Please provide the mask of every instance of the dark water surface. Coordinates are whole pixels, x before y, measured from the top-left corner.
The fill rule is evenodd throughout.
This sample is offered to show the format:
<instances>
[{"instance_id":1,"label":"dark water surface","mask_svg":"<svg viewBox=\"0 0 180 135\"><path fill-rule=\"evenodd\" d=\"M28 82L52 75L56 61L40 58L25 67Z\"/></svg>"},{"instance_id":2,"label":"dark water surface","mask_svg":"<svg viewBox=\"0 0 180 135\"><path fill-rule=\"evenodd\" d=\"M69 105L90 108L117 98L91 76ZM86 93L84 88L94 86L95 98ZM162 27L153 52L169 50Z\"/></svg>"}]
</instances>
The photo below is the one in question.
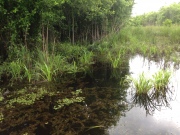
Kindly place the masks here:
<instances>
[{"instance_id":1,"label":"dark water surface","mask_svg":"<svg viewBox=\"0 0 180 135\"><path fill-rule=\"evenodd\" d=\"M16 104L14 108L5 107L6 99L0 103L0 111L3 115L3 119L0 123L0 135L180 135L180 91L178 85L180 85L180 70L172 63L167 63L163 60L156 62L149 60L137 55L125 63L121 69L110 70L109 66L103 66L97 70L91 71L91 76L81 77L77 77L77 79L71 79L70 83L63 85L56 84L54 87L57 95L49 96L45 96L34 103L28 106ZM160 69L164 69L165 68L170 69L173 73L169 87L170 88L165 95L157 99L149 99L148 96L138 97L134 98L134 91L129 87L125 86L121 83L126 74L130 74L134 77L136 77L143 72L148 76L156 72ZM56 101L66 99L76 98L71 92L79 89L83 92L76 97L83 97L84 101L79 103L79 102L70 103L57 110L53 107L57 105ZM53 88L46 84L46 88L51 92Z\"/></svg>"}]
</instances>

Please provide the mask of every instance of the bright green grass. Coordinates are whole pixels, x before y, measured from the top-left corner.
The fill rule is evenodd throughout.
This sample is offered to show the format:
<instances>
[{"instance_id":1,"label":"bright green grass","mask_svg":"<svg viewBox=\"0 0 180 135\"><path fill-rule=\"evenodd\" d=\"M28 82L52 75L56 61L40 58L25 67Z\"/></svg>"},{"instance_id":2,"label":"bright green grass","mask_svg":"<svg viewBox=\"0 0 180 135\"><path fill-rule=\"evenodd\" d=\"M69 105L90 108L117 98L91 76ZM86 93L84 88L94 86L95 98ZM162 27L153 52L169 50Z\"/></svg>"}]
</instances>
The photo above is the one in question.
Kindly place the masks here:
<instances>
[{"instance_id":1,"label":"bright green grass","mask_svg":"<svg viewBox=\"0 0 180 135\"><path fill-rule=\"evenodd\" d=\"M134 78L130 76L126 76L126 80L127 82L131 82L132 83L135 90L136 90L136 94L146 94L153 88L152 81L151 80L146 78L143 72L142 74L140 74L138 78Z\"/></svg>"},{"instance_id":2,"label":"bright green grass","mask_svg":"<svg viewBox=\"0 0 180 135\"><path fill-rule=\"evenodd\" d=\"M163 91L167 88L170 81L171 73L170 71L166 70L159 70L158 72L153 75L152 74L152 79L147 78L144 73L140 74L138 78L134 78L131 76L126 76L125 82L131 83L133 84L133 88L136 90L136 94L147 94L152 88L156 91Z\"/></svg>"},{"instance_id":3,"label":"bright green grass","mask_svg":"<svg viewBox=\"0 0 180 135\"><path fill-rule=\"evenodd\" d=\"M159 70L158 72L153 75L153 82L152 80L155 90L159 90L157 91L165 89L167 87L170 80L171 74L171 72L167 70Z\"/></svg>"}]
</instances>

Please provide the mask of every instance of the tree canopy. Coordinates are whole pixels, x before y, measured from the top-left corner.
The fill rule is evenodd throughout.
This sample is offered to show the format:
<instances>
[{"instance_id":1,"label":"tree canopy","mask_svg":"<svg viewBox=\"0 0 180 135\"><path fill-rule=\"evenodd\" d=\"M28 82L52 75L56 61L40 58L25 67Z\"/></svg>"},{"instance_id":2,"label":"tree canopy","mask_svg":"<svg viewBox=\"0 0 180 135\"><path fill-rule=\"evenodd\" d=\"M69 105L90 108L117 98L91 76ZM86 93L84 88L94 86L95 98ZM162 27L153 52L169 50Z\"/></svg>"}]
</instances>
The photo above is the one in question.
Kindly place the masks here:
<instances>
[{"instance_id":1,"label":"tree canopy","mask_svg":"<svg viewBox=\"0 0 180 135\"><path fill-rule=\"evenodd\" d=\"M180 24L180 3L174 3L174 4L167 6L163 7L157 12L152 12L142 15L137 16L131 19L130 24L135 26L144 25L142 26L153 25L164 25L167 20L172 21L172 24Z\"/></svg>"},{"instance_id":2,"label":"tree canopy","mask_svg":"<svg viewBox=\"0 0 180 135\"><path fill-rule=\"evenodd\" d=\"M130 17L133 4L134 4L134 0L27 0L0 0L0 19L0 56L5 55L2 53L5 53L10 45L15 45L19 44L24 45L28 48L32 48L36 47L36 43L39 42L43 44L43 48L47 48L47 44L53 42L62 42L67 41L72 43L79 42L93 42L100 39L109 33L115 30L119 30L122 24Z\"/></svg>"}]
</instances>

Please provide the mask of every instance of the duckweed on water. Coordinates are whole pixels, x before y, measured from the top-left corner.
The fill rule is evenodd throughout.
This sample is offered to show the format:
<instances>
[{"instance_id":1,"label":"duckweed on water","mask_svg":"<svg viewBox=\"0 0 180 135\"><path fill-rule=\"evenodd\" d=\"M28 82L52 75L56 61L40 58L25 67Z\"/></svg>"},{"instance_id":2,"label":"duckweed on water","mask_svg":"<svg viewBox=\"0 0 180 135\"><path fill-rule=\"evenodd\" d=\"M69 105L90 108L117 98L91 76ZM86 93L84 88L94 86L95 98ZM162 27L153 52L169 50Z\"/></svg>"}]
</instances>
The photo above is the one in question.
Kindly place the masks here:
<instances>
[{"instance_id":1,"label":"duckweed on water","mask_svg":"<svg viewBox=\"0 0 180 135\"><path fill-rule=\"evenodd\" d=\"M16 103L24 105L29 105L33 104L36 100L39 100L43 98L45 94L46 95L47 94L51 96L54 94L50 92L44 88L39 88L37 92L26 93L26 90L23 89L18 92L19 94L20 95L12 99L8 100L7 100L6 104L7 102L7 107L14 107L15 102Z\"/></svg>"},{"instance_id":2,"label":"duckweed on water","mask_svg":"<svg viewBox=\"0 0 180 135\"><path fill-rule=\"evenodd\" d=\"M72 96L73 94L72 98L68 98L60 99L56 102L57 104L58 105L54 106L54 109L57 110L65 106L66 104L67 106L73 103L79 103L83 101L84 101L85 97L81 97L78 95L82 93L82 90L80 89L78 90L74 91L76 92L71 92Z\"/></svg>"}]
</instances>

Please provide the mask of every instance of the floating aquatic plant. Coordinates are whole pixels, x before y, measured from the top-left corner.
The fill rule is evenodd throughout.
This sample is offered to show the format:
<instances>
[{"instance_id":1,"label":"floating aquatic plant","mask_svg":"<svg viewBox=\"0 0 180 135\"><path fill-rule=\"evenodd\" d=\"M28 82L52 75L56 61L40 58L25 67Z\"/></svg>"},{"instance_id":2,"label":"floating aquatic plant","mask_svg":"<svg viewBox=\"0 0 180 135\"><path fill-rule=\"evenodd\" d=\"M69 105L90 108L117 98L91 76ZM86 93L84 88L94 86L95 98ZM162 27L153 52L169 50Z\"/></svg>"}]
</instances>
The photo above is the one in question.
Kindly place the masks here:
<instances>
[{"instance_id":1,"label":"floating aquatic plant","mask_svg":"<svg viewBox=\"0 0 180 135\"><path fill-rule=\"evenodd\" d=\"M84 101L85 97L82 97L78 95L83 92L82 91L81 89L78 90L74 91L76 92L71 92L72 96L73 94L72 98L68 98L60 99L57 101L57 105L55 106L54 107L55 110L57 110L65 106L66 104L67 106L74 103L79 103L83 101Z\"/></svg>"},{"instance_id":2,"label":"floating aquatic plant","mask_svg":"<svg viewBox=\"0 0 180 135\"><path fill-rule=\"evenodd\" d=\"M9 99L11 100L7 100L7 107L14 107L14 104L17 104L15 103L23 105L28 105L35 104L33 103L37 100L39 100L45 96L43 95L47 95L47 94L51 96L54 95L46 89L44 88L38 88L36 92L27 93L29 92L25 89L20 90L16 93L18 93L15 98Z\"/></svg>"}]
</instances>

